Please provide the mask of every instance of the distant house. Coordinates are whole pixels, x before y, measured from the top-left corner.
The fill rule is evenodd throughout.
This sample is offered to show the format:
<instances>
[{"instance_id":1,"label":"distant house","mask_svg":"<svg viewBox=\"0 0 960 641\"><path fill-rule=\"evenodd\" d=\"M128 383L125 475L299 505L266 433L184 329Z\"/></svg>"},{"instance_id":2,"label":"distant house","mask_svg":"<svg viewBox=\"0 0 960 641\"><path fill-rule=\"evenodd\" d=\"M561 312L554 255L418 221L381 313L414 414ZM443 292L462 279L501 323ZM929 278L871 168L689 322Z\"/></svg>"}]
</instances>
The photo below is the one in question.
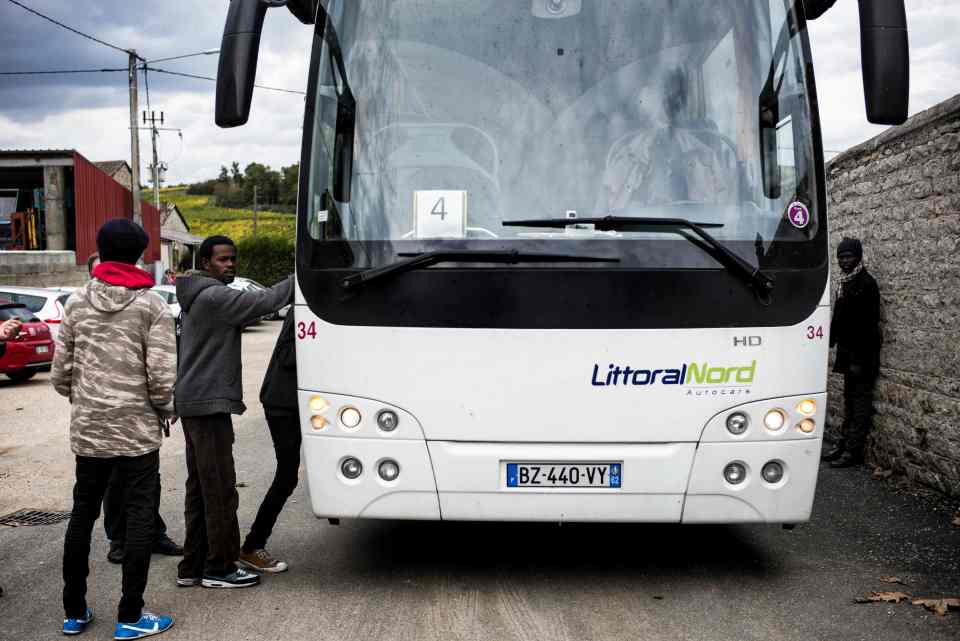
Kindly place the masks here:
<instances>
[{"instance_id":1,"label":"distant house","mask_svg":"<svg viewBox=\"0 0 960 641\"><path fill-rule=\"evenodd\" d=\"M161 204L161 260L164 270L169 269L179 271L181 264L187 263L193 266L195 247L199 246L203 239L190 234L189 226L176 204L167 202Z\"/></svg>"},{"instance_id":2,"label":"distant house","mask_svg":"<svg viewBox=\"0 0 960 641\"><path fill-rule=\"evenodd\" d=\"M93 164L120 184L128 189L132 189L132 171L130 165L124 160L116 160L112 161L102 161L94 162Z\"/></svg>"}]
</instances>

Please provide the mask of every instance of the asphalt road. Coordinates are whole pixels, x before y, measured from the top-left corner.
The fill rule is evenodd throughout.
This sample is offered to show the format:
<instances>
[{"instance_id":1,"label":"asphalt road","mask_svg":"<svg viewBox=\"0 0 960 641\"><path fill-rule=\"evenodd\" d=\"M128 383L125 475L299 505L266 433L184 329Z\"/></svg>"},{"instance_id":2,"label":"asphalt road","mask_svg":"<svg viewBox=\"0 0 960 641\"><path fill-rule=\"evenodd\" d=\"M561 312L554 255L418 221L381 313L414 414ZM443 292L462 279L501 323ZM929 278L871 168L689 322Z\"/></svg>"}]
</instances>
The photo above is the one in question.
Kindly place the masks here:
<instances>
[{"instance_id":1,"label":"asphalt road","mask_svg":"<svg viewBox=\"0 0 960 641\"><path fill-rule=\"evenodd\" d=\"M172 640L266 639L435 640L747 640L960 640L960 611L941 617L911 604L853 604L854 599L874 591L899 590L915 596L960 596L960 529L949 524L955 505L901 489L891 481L874 481L867 470L822 470L813 521L791 532L769 526L643 526L356 522L335 526L313 519L301 487L281 517L269 548L292 565L289 573L266 577L262 585L246 591L175 587L176 558L154 556L146 599L148 607L174 613L178 623L161 638ZM25 387L0 384L0 515L24 507L68 509L72 467L66 436L66 403L54 395L44 375ZM0 530L0 641L61 639L60 566L64 524ZM272 475L272 449L255 394L279 325L272 322L245 333L245 388L251 410L236 422L241 524L244 534ZM119 568L105 561L107 547L100 526L96 527L89 597L98 618L81 639L111 639L120 582ZM174 538L182 542L183 439L176 431L162 449L163 512ZM883 584L881 576L897 576L908 585Z\"/></svg>"}]
</instances>

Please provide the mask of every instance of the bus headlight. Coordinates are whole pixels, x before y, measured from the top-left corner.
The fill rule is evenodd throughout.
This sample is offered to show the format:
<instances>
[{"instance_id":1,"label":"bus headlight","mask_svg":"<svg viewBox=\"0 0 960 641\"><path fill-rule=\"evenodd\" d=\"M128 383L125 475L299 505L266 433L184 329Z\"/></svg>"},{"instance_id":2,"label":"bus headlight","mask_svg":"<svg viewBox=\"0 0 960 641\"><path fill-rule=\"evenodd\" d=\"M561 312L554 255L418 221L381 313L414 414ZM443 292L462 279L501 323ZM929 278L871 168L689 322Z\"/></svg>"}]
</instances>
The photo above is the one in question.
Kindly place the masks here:
<instances>
[{"instance_id":1,"label":"bus headlight","mask_svg":"<svg viewBox=\"0 0 960 641\"><path fill-rule=\"evenodd\" d=\"M775 409L768 411L764 418L764 424L767 429L774 432L782 429L786 421L785 413L779 409Z\"/></svg>"},{"instance_id":2,"label":"bus headlight","mask_svg":"<svg viewBox=\"0 0 960 641\"><path fill-rule=\"evenodd\" d=\"M732 485L738 485L744 482L747 476L747 471L744 464L737 462L732 462L725 467L723 471L723 476L728 483Z\"/></svg>"},{"instance_id":3,"label":"bus headlight","mask_svg":"<svg viewBox=\"0 0 960 641\"><path fill-rule=\"evenodd\" d=\"M784 471L782 464L776 461L770 461L762 467L761 474L764 480L765 481L770 484L777 484L783 479Z\"/></svg>"},{"instance_id":4,"label":"bus headlight","mask_svg":"<svg viewBox=\"0 0 960 641\"><path fill-rule=\"evenodd\" d=\"M349 407L342 408L339 415L341 423L348 428L356 428L360 423L362 419L360 411L353 407Z\"/></svg>"},{"instance_id":5,"label":"bus headlight","mask_svg":"<svg viewBox=\"0 0 960 641\"><path fill-rule=\"evenodd\" d=\"M814 420L809 418L801 420L797 427L798 430L804 433L809 434L814 432L816 428L816 424Z\"/></svg>"},{"instance_id":6,"label":"bus headlight","mask_svg":"<svg viewBox=\"0 0 960 641\"><path fill-rule=\"evenodd\" d=\"M797 411L804 416L809 417L813 416L816 413L817 407L816 401L812 399L805 399L799 403L797 407Z\"/></svg>"},{"instance_id":7,"label":"bus headlight","mask_svg":"<svg viewBox=\"0 0 960 641\"><path fill-rule=\"evenodd\" d=\"M735 412L728 416L726 420L726 425L727 429L731 434L739 436L746 432L749 422L747 415L741 412Z\"/></svg>"},{"instance_id":8,"label":"bus headlight","mask_svg":"<svg viewBox=\"0 0 960 641\"><path fill-rule=\"evenodd\" d=\"M362 463L357 459L353 457L348 457L342 461L340 468L341 473L346 479L355 480L362 474L363 468Z\"/></svg>"},{"instance_id":9,"label":"bus headlight","mask_svg":"<svg viewBox=\"0 0 960 641\"><path fill-rule=\"evenodd\" d=\"M378 473L381 479L388 482L392 482L398 478L400 471L399 465L395 460L388 459L381 462L378 467Z\"/></svg>"},{"instance_id":10,"label":"bus headlight","mask_svg":"<svg viewBox=\"0 0 960 641\"><path fill-rule=\"evenodd\" d=\"M376 418L378 426L383 432L392 432L397 428L399 421L397 414L393 410L385 409L379 412Z\"/></svg>"},{"instance_id":11,"label":"bus headlight","mask_svg":"<svg viewBox=\"0 0 960 641\"><path fill-rule=\"evenodd\" d=\"M311 424L313 429L319 431L324 429L330 424L324 417L317 415L311 416Z\"/></svg>"},{"instance_id":12,"label":"bus headlight","mask_svg":"<svg viewBox=\"0 0 960 641\"><path fill-rule=\"evenodd\" d=\"M329 404L323 397L319 396L312 396L309 401L309 406L312 412L317 413L322 413L329 409Z\"/></svg>"}]
</instances>

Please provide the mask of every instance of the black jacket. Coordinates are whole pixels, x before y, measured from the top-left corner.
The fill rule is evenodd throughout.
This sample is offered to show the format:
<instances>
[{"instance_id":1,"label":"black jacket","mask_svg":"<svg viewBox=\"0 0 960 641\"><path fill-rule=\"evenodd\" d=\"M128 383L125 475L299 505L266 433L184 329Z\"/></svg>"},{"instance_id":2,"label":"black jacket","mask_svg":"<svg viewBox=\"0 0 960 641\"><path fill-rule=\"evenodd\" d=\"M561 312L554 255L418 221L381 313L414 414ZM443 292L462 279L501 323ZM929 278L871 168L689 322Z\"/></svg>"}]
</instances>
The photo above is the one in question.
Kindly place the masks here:
<instances>
[{"instance_id":1,"label":"black jacket","mask_svg":"<svg viewBox=\"0 0 960 641\"><path fill-rule=\"evenodd\" d=\"M263 381L260 393L260 400L267 414L295 415L298 413L296 367L295 339L294 330L295 326L294 313L291 308L285 319L275 345L274 350Z\"/></svg>"},{"instance_id":2,"label":"black jacket","mask_svg":"<svg viewBox=\"0 0 960 641\"><path fill-rule=\"evenodd\" d=\"M219 281L204 275L192 275L177 279L177 296L182 308L183 318L176 390L176 409L179 416L192 417L223 413L242 414L246 408L242 400L241 335L243 326L253 320L278 310L292 301L293 277L288 278L272 288L260 291L239 291L228 287Z\"/></svg>"},{"instance_id":3,"label":"black jacket","mask_svg":"<svg viewBox=\"0 0 960 641\"><path fill-rule=\"evenodd\" d=\"M851 365L859 369L859 374L865 377L875 377L879 374L880 351L882 343L882 335L880 325L880 292L876 281L864 268L851 283L841 287L840 294L835 302L831 325L830 344L837 347L834 369L836 373L852 374Z\"/></svg>"}]
</instances>

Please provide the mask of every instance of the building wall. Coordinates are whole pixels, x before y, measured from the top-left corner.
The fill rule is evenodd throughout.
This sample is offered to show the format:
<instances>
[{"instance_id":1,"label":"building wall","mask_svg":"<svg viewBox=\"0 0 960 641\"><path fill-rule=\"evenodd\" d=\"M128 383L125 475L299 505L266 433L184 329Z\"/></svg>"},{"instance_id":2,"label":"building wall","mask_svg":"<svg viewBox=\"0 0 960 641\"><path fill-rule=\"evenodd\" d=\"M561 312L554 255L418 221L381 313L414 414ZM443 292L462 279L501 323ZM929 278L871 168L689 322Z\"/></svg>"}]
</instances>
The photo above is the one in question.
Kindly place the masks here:
<instances>
[{"instance_id":1,"label":"building wall","mask_svg":"<svg viewBox=\"0 0 960 641\"><path fill-rule=\"evenodd\" d=\"M0 285L12 285L34 287L79 286L85 284L88 279L86 264L78 265L73 251L6 251L0 253Z\"/></svg>"},{"instance_id":2,"label":"building wall","mask_svg":"<svg viewBox=\"0 0 960 641\"><path fill-rule=\"evenodd\" d=\"M113 179L128 189L132 191L132 173L125 164L112 174Z\"/></svg>"},{"instance_id":3,"label":"building wall","mask_svg":"<svg viewBox=\"0 0 960 641\"><path fill-rule=\"evenodd\" d=\"M96 234L102 224L112 218L121 217L132 218L132 193L79 154L75 154L74 167L74 175L76 210L76 238L77 260L84 264L87 257L96 251ZM144 255L144 263L153 263L160 260L160 215L157 208L142 202L143 226L150 237L150 243Z\"/></svg>"},{"instance_id":4,"label":"building wall","mask_svg":"<svg viewBox=\"0 0 960 641\"><path fill-rule=\"evenodd\" d=\"M884 341L875 405L876 411L867 460L948 494L960 495L960 246L960 94L834 159L827 168L832 248L845 236L860 238L864 242L866 267L877 279L881 291ZM830 375L830 426L835 429L842 419L842 377ZM834 269L833 289L835 298L838 270Z\"/></svg>"}]
</instances>

